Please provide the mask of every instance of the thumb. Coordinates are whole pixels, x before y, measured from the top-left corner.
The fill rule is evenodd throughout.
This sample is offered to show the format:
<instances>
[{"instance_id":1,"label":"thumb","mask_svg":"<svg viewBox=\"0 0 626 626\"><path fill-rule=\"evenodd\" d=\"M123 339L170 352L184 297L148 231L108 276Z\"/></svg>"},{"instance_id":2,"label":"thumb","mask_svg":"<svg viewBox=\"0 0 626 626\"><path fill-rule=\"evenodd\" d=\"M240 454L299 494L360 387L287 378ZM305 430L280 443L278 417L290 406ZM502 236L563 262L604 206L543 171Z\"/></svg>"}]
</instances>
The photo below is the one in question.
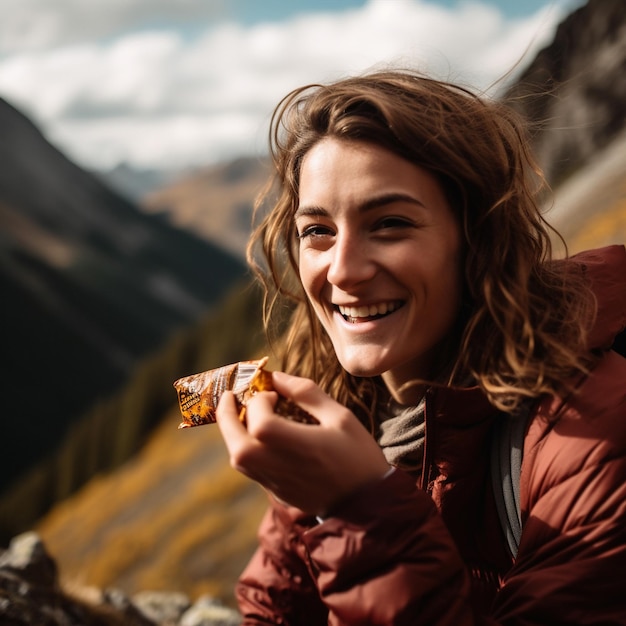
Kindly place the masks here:
<instances>
[{"instance_id":1,"label":"thumb","mask_svg":"<svg viewBox=\"0 0 626 626\"><path fill-rule=\"evenodd\" d=\"M240 409L236 404L234 394L230 391L224 391L218 403L216 414L217 425L221 432L223 438L227 444L227 447L232 448L231 442L238 442L246 438L246 429L240 418Z\"/></svg>"}]
</instances>

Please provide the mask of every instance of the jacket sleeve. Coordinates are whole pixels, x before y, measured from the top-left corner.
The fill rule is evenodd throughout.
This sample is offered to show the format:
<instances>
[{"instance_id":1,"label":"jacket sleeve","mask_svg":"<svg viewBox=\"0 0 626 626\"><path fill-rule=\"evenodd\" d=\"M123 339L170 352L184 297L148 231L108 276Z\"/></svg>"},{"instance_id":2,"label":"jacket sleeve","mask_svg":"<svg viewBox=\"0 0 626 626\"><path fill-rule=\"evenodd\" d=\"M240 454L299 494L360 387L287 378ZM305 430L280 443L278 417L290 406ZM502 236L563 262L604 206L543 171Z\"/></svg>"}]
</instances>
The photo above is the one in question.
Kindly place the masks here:
<instances>
[{"instance_id":1,"label":"jacket sleeve","mask_svg":"<svg viewBox=\"0 0 626 626\"><path fill-rule=\"evenodd\" d=\"M307 560L300 537L303 529L318 522L311 516L307 516L295 508L284 506L272 500L259 528L259 546L239 579L236 589L236 594L244 625L277 624L288 626L327 624L327 610L320 598L307 566Z\"/></svg>"},{"instance_id":2,"label":"jacket sleeve","mask_svg":"<svg viewBox=\"0 0 626 626\"><path fill-rule=\"evenodd\" d=\"M626 623L626 361L613 353L609 353L579 390L575 398L560 410L557 421L547 419L556 409L544 402L538 419L533 422L528 433L521 479L523 530L516 563L506 577L497 597L493 615L502 623L538 625L564 623L581 625ZM541 419L542 410L546 419Z\"/></svg>"},{"instance_id":3,"label":"jacket sleeve","mask_svg":"<svg viewBox=\"0 0 626 626\"><path fill-rule=\"evenodd\" d=\"M416 487L413 479L398 469L382 481L361 491L345 502L323 523L305 533L304 539L317 573L317 586L329 610L329 625L417 625L460 626L474 624L469 598L470 582L461 558L430 496Z\"/></svg>"},{"instance_id":4,"label":"jacket sleeve","mask_svg":"<svg viewBox=\"0 0 626 626\"><path fill-rule=\"evenodd\" d=\"M346 500L321 523L303 524L293 511L276 504L267 512L260 529L260 546L240 579L237 589L239 606L247 626L262 624L307 625L412 625L464 626L475 624L469 602L469 578L451 538L429 495L416 487L413 479L400 471L395 471L381 482L367 487Z\"/></svg>"}]
</instances>

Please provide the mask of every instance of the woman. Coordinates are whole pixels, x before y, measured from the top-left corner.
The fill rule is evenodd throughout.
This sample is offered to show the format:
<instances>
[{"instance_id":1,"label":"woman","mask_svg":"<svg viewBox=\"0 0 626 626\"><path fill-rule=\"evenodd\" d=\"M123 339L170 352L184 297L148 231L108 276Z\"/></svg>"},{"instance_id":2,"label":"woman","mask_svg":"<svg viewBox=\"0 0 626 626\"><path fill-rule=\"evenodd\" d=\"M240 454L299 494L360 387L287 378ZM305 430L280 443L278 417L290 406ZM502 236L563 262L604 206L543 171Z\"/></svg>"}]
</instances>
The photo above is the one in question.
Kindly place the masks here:
<instances>
[{"instance_id":1,"label":"woman","mask_svg":"<svg viewBox=\"0 0 626 626\"><path fill-rule=\"evenodd\" d=\"M239 422L232 394L224 394L216 415L234 467L261 484L273 495L260 530L260 546L237 585L244 624L626 624L626 361L608 348L626 323L626 253L619 246L562 261L551 261L549 233L536 205L542 177L533 163L520 121L505 105L484 100L461 88L408 72L388 71L297 90L287 96L275 111L271 134L276 186L265 194L275 202L252 238L249 257L267 289L267 320L282 319L288 303L293 309L281 371L274 374L274 388L318 418L319 425L293 423L274 414L275 393L260 393L248 404L247 429ZM490 445L497 423L522 418L525 431L521 484L522 537L516 557L510 554L499 519L490 474Z\"/></svg>"}]
</instances>

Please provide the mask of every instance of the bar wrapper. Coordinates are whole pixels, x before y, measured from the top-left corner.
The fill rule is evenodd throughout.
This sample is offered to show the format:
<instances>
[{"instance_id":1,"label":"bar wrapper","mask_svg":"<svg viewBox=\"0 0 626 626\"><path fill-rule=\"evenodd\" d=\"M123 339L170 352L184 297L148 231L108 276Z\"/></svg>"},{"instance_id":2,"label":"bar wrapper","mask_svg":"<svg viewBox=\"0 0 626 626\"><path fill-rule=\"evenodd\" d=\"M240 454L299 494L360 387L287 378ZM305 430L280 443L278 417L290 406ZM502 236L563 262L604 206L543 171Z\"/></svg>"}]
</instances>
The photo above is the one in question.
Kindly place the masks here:
<instances>
[{"instance_id":1,"label":"bar wrapper","mask_svg":"<svg viewBox=\"0 0 626 626\"><path fill-rule=\"evenodd\" d=\"M258 360L242 361L178 379L173 384L177 392L180 411L183 419L178 428L187 428L216 422L215 410L224 391L228 390L234 393L240 413L239 419L245 424L246 403L256 392L273 389L271 371L264 369L269 357L264 357ZM311 424L319 424L318 420L293 402L280 395L274 409L276 413L289 420Z\"/></svg>"}]
</instances>

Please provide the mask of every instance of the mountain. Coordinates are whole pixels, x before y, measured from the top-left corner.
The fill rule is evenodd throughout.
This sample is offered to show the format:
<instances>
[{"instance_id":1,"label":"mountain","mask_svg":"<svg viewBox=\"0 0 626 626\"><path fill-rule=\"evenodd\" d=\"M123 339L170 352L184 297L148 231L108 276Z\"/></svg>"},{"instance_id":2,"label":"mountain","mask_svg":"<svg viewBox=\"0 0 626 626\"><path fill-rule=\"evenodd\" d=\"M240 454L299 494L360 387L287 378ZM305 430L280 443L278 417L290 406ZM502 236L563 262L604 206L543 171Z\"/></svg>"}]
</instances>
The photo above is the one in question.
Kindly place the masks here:
<instances>
[{"instance_id":1,"label":"mountain","mask_svg":"<svg viewBox=\"0 0 626 626\"><path fill-rule=\"evenodd\" d=\"M202 318L210 309L216 309L225 296L246 279L246 268L238 257L186 231L174 227L161 217L146 214L55 150L28 118L0 99L0 291L2 295L0 334L4 372L0 383L0 409L3 415L0 436L0 500L23 474L54 451L86 410L123 387L142 359L159 350L170 336Z\"/></svg>"},{"instance_id":2,"label":"mountain","mask_svg":"<svg viewBox=\"0 0 626 626\"><path fill-rule=\"evenodd\" d=\"M228 457L215 426L178 431L179 411L174 405L162 415L162 421L139 455L115 471L98 476L40 520L36 527L58 562L66 580L105 587L120 587L130 594L142 589L170 589L184 591L195 597L207 592L222 596L231 604L234 581L255 546L255 531L265 503L263 491L228 467ZM565 20L556 35L555 44L539 54L515 88L517 103L537 128L534 139L544 169L549 172L555 191L553 206L547 217L556 225L568 231L567 241L575 248L626 242L626 138L610 120L620 120L619 107L614 115L595 119L589 111L579 110L580 119L597 120L592 124L586 122L570 134L561 115L573 115L565 102L571 92L586 95L585 79L597 89L596 74L611 66L615 71L604 76L601 87L610 91L623 80L620 58L626 45L623 23L626 12L614 10L623 6L622 1L592 1ZM543 131L572 143L569 150L552 150L542 137ZM551 67L543 85L529 82L529 76L539 76L539 68ZM577 107L596 107L595 103L579 97ZM224 313L226 318L234 317L236 308ZM215 330L215 335L227 335L226 330ZM601 129L608 119L611 131ZM102 507L101 502L112 502L110 507ZM550 93L540 106L545 91ZM221 206L229 206L227 197Z\"/></svg>"},{"instance_id":3,"label":"mountain","mask_svg":"<svg viewBox=\"0 0 626 626\"><path fill-rule=\"evenodd\" d=\"M546 176L553 186L558 186L583 166L588 164L626 130L626 13L623 0L589 0L586 5L573 12L558 26L553 41L538 54L505 95L506 99L529 119L535 128L533 147Z\"/></svg>"},{"instance_id":4,"label":"mountain","mask_svg":"<svg viewBox=\"0 0 626 626\"><path fill-rule=\"evenodd\" d=\"M173 184L179 179L188 174L188 170L138 168L125 163L121 163L110 169L103 171L96 170L91 172L115 191L124 197L129 199L133 202L137 203L154 191Z\"/></svg>"},{"instance_id":5,"label":"mountain","mask_svg":"<svg viewBox=\"0 0 626 626\"><path fill-rule=\"evenodd\" d=\"M224 246L234 254L243 257L249 233L254 199L269 177L270 165L267 160L251 157L241 157L233 161L200 169L180 178L175 182L147 194L140 202L141 208L149 213L166 215L177 226L200 233L206 239Z\"/></svg>"},{"instance_id":6,"label":"mountain","mask_svg":"<svg viewBox=\"0 0 626 626\"><path fill-rule=\"evenodd\" d=\"M532 146L541 167L555 193L546 200L546 217L563 235L571 252L597 245L626 242L626 187L623 182L626 174L626 13L623 0L589 0L586 5L571 13L558 27L552 42L540 52L503 97L528 119L533 129Z\"/></svg>"}]
</instances>

